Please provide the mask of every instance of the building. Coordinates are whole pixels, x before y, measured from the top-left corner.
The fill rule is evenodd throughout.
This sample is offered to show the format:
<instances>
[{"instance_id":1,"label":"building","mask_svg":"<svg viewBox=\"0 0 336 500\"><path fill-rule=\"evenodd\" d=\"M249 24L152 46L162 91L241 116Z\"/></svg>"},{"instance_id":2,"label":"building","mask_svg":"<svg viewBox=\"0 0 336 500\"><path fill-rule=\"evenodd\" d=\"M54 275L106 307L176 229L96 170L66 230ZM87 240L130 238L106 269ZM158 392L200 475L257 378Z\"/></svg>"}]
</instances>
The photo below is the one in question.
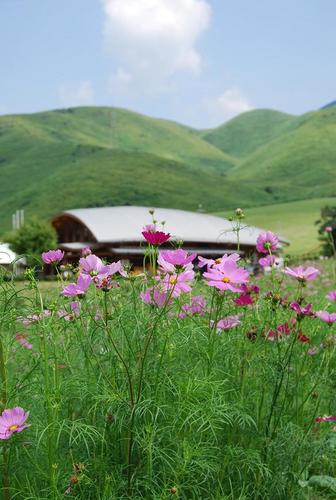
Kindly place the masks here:
<instances>
[{"instance_id":1,"label":"building","mask_svg":"<svg viewBox=\"0 0 336 500\"><path fill-rule=\"evenodd\" d=\"M13 271L17 274L21 274L26 264L25 259L23 258L18 259L17 255L12 251L7 243L0 243L0 271L2 270Z\"/></svg>"},{"instance_id":2,"label":"building","mask_svg":"<svg viewBox=\"0 0 336 500\"><path fill-rule=\"evenodd\" d=\"M67 252L67 260L76 261L82 249L89 246L96 255L113 260L127 260L136 265L142 265L146 245L141 232L144 225L151 223L152 219L148 207L124 206L95 208L69 210L56 215L51 221L58 234L59 247ZM160 223L164 221L164 230L172 235L171 241L176 242L183 241L183 248L196 252L200 255L210 258L216 258L226 253L231 253L237 249L237 234L233 229L233 223L223 218L207 214L173 209L155 208L154 218ZM254 252L257 238L262 230L258 228L246 225L243 220L239 236L241 253L246 255ZM171 248L171 242L164 246ZM282 238L282 243L289 243Z\"/></svg>"}]
</instances>

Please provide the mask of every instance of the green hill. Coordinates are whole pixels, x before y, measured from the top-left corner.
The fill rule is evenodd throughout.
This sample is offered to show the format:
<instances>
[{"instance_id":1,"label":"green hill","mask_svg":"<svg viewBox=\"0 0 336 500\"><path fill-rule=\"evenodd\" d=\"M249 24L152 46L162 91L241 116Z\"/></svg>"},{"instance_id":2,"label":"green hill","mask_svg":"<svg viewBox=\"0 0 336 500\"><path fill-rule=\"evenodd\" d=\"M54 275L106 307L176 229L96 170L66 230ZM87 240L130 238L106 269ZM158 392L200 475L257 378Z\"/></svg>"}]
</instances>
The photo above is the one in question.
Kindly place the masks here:
<instances>
[{"instance_id":1,"label":"green hill","mask_svg":"<svg viewBox=\"0 0 336 500\"><path fill-rule=\"evenodd\" d=\"M336 195L335 172L336 150L336 108L331 108L296 117L269 110L250 111L213 130L200 131L169 121L151 118L122 109L98 107L85 107L31 114L0 117L0 230L9 230L12 213L17 209L25 209L27 217L33 214L46 218L63 209L96 206L126 204L153 205L195 210L200 204L209 212L242 206L246 208L276 203Z\"/></svg>"},{"instance_id":2,"label":"green hill","mask_svg":"<svg viewBox=\"0 0 336 500\"><path fill-rule=\"evenodd\" d=\"M266 144L279 135L295 126L296 118L291 115L272 110L255 110L241 114L227 123L217 128L203 132L202 137L210 143L229 154L238 158L243 158L253 153L260 147Z\"/></svg>"},{"instance_id":3,"label":"green hill","mask_svg":"<svg viewBox=\"0 0 336 500\"><path fill-rule=\"evenodd\" d=\"M270 195L270 202L293 201L299 199L336 196L336 107L315 112L308 113L296 119L295 124L291 124L290 128L263 146L257 149L254 153L234 167L228 174L228 179L240 180L243 184L248 183L256 185Z\"/></svg>"}]
</instances>

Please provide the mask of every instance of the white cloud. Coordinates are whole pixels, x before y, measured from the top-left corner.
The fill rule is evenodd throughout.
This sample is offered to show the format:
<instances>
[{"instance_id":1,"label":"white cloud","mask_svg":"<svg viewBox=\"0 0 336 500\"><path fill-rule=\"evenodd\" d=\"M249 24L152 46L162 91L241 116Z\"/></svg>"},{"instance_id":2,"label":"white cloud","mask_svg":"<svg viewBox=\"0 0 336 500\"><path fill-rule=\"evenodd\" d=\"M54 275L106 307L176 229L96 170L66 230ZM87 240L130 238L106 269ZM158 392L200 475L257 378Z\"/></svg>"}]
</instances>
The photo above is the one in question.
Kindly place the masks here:
<instances>
[{"instance_id":1,"label":"white cloud","mask_svg":"<svg viewBox=\"0 0 336 500\"><path fill-rule=\"evenodd\" d=\"M246 97L242 94L238 88L231 88L226 90L219 96L215 98L209 99L205 102L208 112L211 118L215 122L221 122L226 121L241 113L252 110L254 108Z\"/></svg>"},{"instance_id":2,"label":"white cloud","mask_svg":"<svg viewBox=\"0 0 336 500\"><path fill-rule=\"evenodd\" d=\"M145 89L165 86L170 77L179 71L186 70L198 73L201 67L201 57L196 48L196 43L199 37L210 25L211 9L207 0L102 0L105 14L104 36L107 49L122 66L122 71L130 75L135 83L140 84Z\"/></svg>"},{"instance_id":3,"label":"white cloud","mask_svg":"<svg viewBox=\"0 0 336 500\"><path fill-rule=\"evenodd\" d=\"M131 82L132 80L133 79L131 74L124 69L125 68L120 67L117 71L115 75L114 75L116 80L119 82L124 83L126 84Z\"/></svg>"},{"instance_id":4,"label":"white cloud","mask_svg":"<svg viewBox=\"0 0 336 500\"><path fill-rule=\"evenodd\" d=\"M59 86L58 91L59 99L62 106L68 107L75 106L92 105L94 102L94 90L91 81L83 81L76 84L63 84Z\"/></svg>"}]
</instances>

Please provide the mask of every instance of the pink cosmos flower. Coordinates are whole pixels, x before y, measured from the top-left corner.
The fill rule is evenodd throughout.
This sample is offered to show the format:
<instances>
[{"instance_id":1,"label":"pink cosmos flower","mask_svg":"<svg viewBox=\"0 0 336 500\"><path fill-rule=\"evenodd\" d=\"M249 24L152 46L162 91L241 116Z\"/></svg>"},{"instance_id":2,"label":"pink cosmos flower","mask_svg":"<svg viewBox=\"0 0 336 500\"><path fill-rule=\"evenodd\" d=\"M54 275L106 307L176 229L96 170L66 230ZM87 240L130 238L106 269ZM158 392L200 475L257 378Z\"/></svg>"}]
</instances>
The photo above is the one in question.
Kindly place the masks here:
<instances>
[{"instance_id":1,"label":"pink cosmos flower","mask_svg":"<svg viewBox=\"0 0 336 500\"><path fill-rule=\"evenodd\" d=\"M192 261L196 258L197 254L195 253L189 254L184 250L180 248L176 250L168 250L159 252L158 263L162 272L175 273L180 270L192 270L193 268Z\"/></svg>"},{"instance_id":2,"label":"pink cosmos flower","mask_svg":"<svg viewBox=\"0 0 336 500\"><path fill-rule=\"evenodd\" d=\"M317 311L315 314L318 318L325 322L330 326L335 322L336 322L336 313L330 313L326 311Z\"/></svg>"},{"instance_id":3,"label":"pink cosmos flower","mask_svg":"<svg viewBox=\"0 0 336 500\"><path fill-rule=\"evenodd\" d=\"M149 305L155 306L161 308L166 304L167 300L168 294L165 292L160 291L158 288L152 287L154 288L148 288L143 292L140 293L140 297L143 302Z\"/></svg>"},{"instance_id":4,"label":"pink cosmos flower","mask_svg":"<svg viewBox=\"0 0 336 500\"><path fill-rule=\"evenodd\" d=\"M241 292L241 287L238 288L237 285L241 285L247 283L249 276L249 272L242 268L239 268L235 262L231 260L225 260L224 263L210 269L202 275L206 278L208 286L213 286L220 290L229 290L233 292Z\"/></svg>"},{"instance_id":5,"label":"pink cosmos flower","mask_svg":"<svg viewBox=\"0 0 336 500\"><path fill-rule=\"evenodd\" d=\"M85 257L84 257L79 260L79 266L81 274L83 274L91 276L91 277L106 273L106 269L107 267L100 258L93 254L91 254Z\"/></svg>"},{"instance_id":6,"label":"pink cosmos flower","mask_svg":"<svg viewBox=\"0 0 336 500\"><path fill-rule=\"evenodd\" d=\"M31 350L33 347L33 345L28 341L26 336L25 335L20 333L16 333L15 338L22 346L23 347L29 350Z\"/></svg>"},{"instance_id":7,"label":"pink cosmos flower","mask_svg":"<svg viewBox=\"0 0 336 500\"><path fill-rule=\"evenodd\" d=\"M90 248L88 247L84 248L81 251L81 257L87 257L87 256L92 254L92 252Z\"/></svg>"},{"instance_id":8,"label":"pink cosmos flower","mask_svg":"<svg viewBox=\"0 0 336 500\"><path fill-rule=\"evenodd\" d=\"M328 416L324 415L326 416L320 416L315 418L315 421L318 422L323 422L336 421L336 416Z\"/></svg>"},{"instance_id":9,"label":"pink cosmos flower","mask_svg":"<svg viewBox=\"0 0 336 500\"><path fill-rule=\"evenodd\" d=\"M160 280L160 278L156 277L157 280L159 280L161 285L165 291L171 293L172 297L178 297L183 293L190 292L192 289L190 285L194 278L195 274L193 270L189 270L178 274L167 274Z\"/></svg>"},{"instance_id":10,"label":"pink cosmos flower","mask_svg":"<svg viewBox=\"0 0 336 500\"><path fill-rule=\"evenodd\" d=\"M231 260L235 262L239 261L241 256L237 253L233 253L231 254L225 254L221 257L215 260L211 259L209 259L199 256L198 259L199 260L198 267L201 268L205 266L206 265L208 269L213 266L222 264L224 260Z\"/></svg>"},{"instance_id":11,"label":"pink cosmos flower","mask_svg":"<svg viewBox=\"0 0 336 500\"><path fill-rule=\"evenodd\" d=\"M334 230L333 229L332 226L326 226L325 228L325 232L330 233Z\"/></svg>"},{"instance_id":12,"label":"pink cosmos flower","mask_svg":"<svg viewBox=\"0 0 336 500\"><path fill-rule=\"evenodd\" d=\"M218 330L227 330L233 328L237 326L241 323L239 315L231 315L233 316L228 316L219 320L216 326L217 331ZM210 321L211 326L215 325L214 324L214 321Z\"/></svg>"},{"instance_id":13,"label":"pink cosmos flower","mask_svg":"<svg viewBox=\"0 0 336 500\"><path fill-rule=\"evenodd\" d=\"M77 283L71 283L64 288L62 292L63 295L66 296L70 297L75 296L83 296L87 290L90 285L91 281L91 279L90 275L80 274L78 278Z\"/></svg>"},{"instance_id":14,"label":"pink cosmos flower","mask_svg":"<svg viewBox=\"0 0 336 500\"><path fill-rule=\"evenodd\" d=\"M332 291L328 293L326 297L330 300L332 301L336 301L336 290L334 291Z\"/></svg>"},{"instance_id":15,"label":"pink cosmos flower","mask_svg":"<svg viewBox=\"0 0 336 500\"><path fill-rule=\"evenodd\" d=\"M179 314L179 318L183 319L187 317L187 316L200 315L204 315L206 311L205 309L206 307L206 301L205 297L204 297L200 295L196 296L191 297L191 303L187 303L182 306L181 309L182 312Z\"/></svg>"},{"instance_id":16,"label":"pink cosmos flower","mask_svg":"<svg viewBox=\"0 0 336 500\"><path fill-rule=\"evenodd\" d=\"M263 267L273 267L276 262L276 257L273 255L267 255L267 256L260 258L258 262Z\"/></svg>"},{"instance_id":17,"label":"pink cosmos flower","mask_svg":"<svg viewBox=\"0 0 336 500\"><path fill-rule=\"evenodd\" d=\"M313 317L315 316L315 313L311 310L312 306L312 304L311 303L304 306L302 306L298 303L297 302L294 302L290 303L290 308L296 312L298 316L302 317L306 316Z\"/></svg>"},{"instance_id":18,"label":"pink cosmos flower","mask_svg":"<svg viewBox=\"0 0 336 500\"><path fill-rule=\"evenodd\" d=\"M25 412L21 407L16 407L12 409L5 409L0 416L0 439L5 440L9 439L14 433L17 433L22 431L26 428L30 427L30 424L25 423L29 416L29 412Z\"/></svg>"},{"instance_id":19,"label":"pink cosmos flower","mask_svg":"<svg viewBox=\"0 0 336 500\"><path fill-rule=\"evenodd\" d=\"M58 316L66 321L71 321L75 319L76 317L80 316L80 310L81 306L80 302L76 301L70 302L70 306L71 312L69 312L64 309L60 309L57 314L58 314Z\"/></svg>"},{"instance_id":20,"label":"pink cosmos flower","mask_svg":"<svg viewBox=\"0 0 336 500\"><path fill-rule=\"evenodd\" d=\"M165 233L162 231L157 231L156 227L154 224L150 224L145 226L142 230L142 234L146 240L146 241L152 245L157 246L161 245L170 239L171 235L169 233Z\"/></svg>"},{"instance_id":21,"label":"pink cosmos flower","mask_svg":"<svg viewBox=\"0 0 336 500\"><path fill-rule=\"evenodd\" d=\"M302 266L297 266L299 267L292 268L286 267L283 272L288 275L296 279L301 282L310 281L315 280L320 273L320 271L319 270L315 268L310 266L306 268Z\"/></svg>"},{"instance_id":22,"label":"pink cosmos flower","mask_svg":"<svg viewBox=\"0 0 336 500\"><path fill-rule=\"evenodd\" d=\"M282 339L284 335L288 336L291 332L291 330L290 326L286 321L286 323L278 325L276 331L274 330L270 330L265 334L266 339L273 342L274 341Z\"/></svg>"},{"instance_id":23,"label":"pink cosmos flower","mask_svg":"<svg viewBox=\"0 0 336 500\"><path fill-rule=\"evenodd\" d=\"M256 244L256 248L259 253L263 253L268 254L268 253L276 251L278 247L279 239L277 235L270 231L266 231L268 232L263 232L259 234Z\"/></svg>"},{"instance_id":24,"label":"pink cosmos flower","mask_svg":"<svg viewBox=\"0 0 336 500\"><path fill-rule=\"evenodd\" d=\"M35 314L24 316L20 316L16 319L21 322L26 326L28 326L51 316L51 314L52 314L50 310L44 310L39 314Z\"/></svg>"},{"instance_id":25,"label":"pink cosmos flower","mask_svg":"<svg viewBox=\"0 0 336 500\"><path fill-rule=\"evenodd\" d=\"M97 289L101 289L104 291L108 291L113 288L119 287L118 282L114 280L114 275L118 273L124 277L127 277L127 274L122 265L120 261L104 266L104 268L98 275L93 277L92 280Z\"/></svg>"},{"instance_id":26,"label":"pink cosmos flower","mask_svg":"<svg viewBox=\"0 0 336 500\"><path fill-rule=\"evenodd\" d=\"M62 250L58 249L56 250L50 250L46 252L42 253L42 259L44 263L49 264L54 264L58 263L62 260L64 256L64 252Z\"/></svg>"}]
</instances>

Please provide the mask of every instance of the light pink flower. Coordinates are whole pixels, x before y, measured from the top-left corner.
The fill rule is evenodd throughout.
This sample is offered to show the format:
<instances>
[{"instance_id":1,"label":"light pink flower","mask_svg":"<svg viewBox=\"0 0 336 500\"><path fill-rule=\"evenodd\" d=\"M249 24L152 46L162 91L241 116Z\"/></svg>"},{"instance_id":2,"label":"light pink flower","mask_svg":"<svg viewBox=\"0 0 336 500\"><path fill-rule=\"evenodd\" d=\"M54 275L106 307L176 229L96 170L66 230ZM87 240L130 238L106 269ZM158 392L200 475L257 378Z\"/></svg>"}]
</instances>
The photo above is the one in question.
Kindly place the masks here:
<instances>
[{"instance_id":1,"label":"light pink flower","mask_svg":"<svg viewBox=\"0 0 336 500\"><path fill-rule=\"evenodd\" d=\"M288 275L296 279L301 282L310 281L315 280L320 273L320 271L319 270L315 268L310 266L306 268L302 266L297 266L299 267L292 268L286 267L283 272Z\"/></svg>"},{"instance_id":2,"label":"light pink flower","mask_svg":"<svg viewBox=\"0 0 336 500\"><path fill-rule=\"evenodd\" d=\"M174 273L181 270L192 270L193 268L192 261L196 258L197 254L193 253L189 255L185 250L181 249L175 250L168 250L159 252L158 263L160 268L163 272Z\"/></svg>"},{"instance_id":3,"label":"light pink flower","mask_svg":"<svg viewBox=\"0 0 336 500\"><path fill-rule=\"evenodd\" d=\"M334 230L333 229L332 226L326 226L325 228L325 232L330 233Z\"/></svg>"},{"instance_id":4,"label":"light pink flower","mask_svg":"<svg viewBox=\"0 0 336 500\"><path fill-rule=\"evenodd\" d=\"M227 330L233 328L237 326L241 323L239 315L231 315L233 316L228 316L219 320L217 323L216 328L218 330ZM214 321L210 321L211 326L215 325L214 324Z\"/></svg>"},{"instance_id":5,"label":"light pink flower","mask_svg":"<svg viewBox=\"0 0 336 500\"><path fill-rule=\"evenodd\" d=\"M140 297L143 302L149 305L152 305L161 308L166 304L168 295L167 292L160 291L158 288L154 287L152 288L148 288L143 292L140 293Z\"/></svg>"},{"instance_id":6,"label":"light pink flower","mask_svg":"<svg viewBox=\"0 0 336 500\"><path fill-rule=\"evenodd\" d=\"M225 260L224 263L212 268L207 272L202 275L206 278L208 286L213 286L220 290L229 290L233 292L241 292L241 287L238 288L237 285L241 285L247 283L249 277L249 273L244 269L238 267L234 261L230 260Z\"/></svg>"},{"instance_id":7,"label":"light pink flower","mask_svg":"<svg viewBox=\"0 0 336 500\"><path fill-rule=\"evenodd\" d=\"M31 350L33 347L33 345L28 341L26 336L24 334L20 333L16 333L15 338L22 346L23 347L29 350Z\"/></svg>"},{"instance_id":8,"label":"light pink flower","mask_svg":"<svg viewBox=\"0 0 336 500\"><path fill-rule=\"evenodd\" d=\"M276 261L276 257L273 255L267 255L267 256L260 258L258 262L263 267L270 267L274 266L274 265Z\"/></svg>"},{"instance_id":9,"label":"light pink flower","mask_svg":"<svg viewBox=\"0 0 336 500\"><path fill-rule=\"evenodd\" d=\"M273 252L276 251L278 247L279 239L277 235L270 231L266 231L259 234L256 244L256 248L259 253L263 253L268 254L269 252Z\"/></svg>"},{"instance_id":10,"label":"light pink flower","mask_svg":"<svg viewBox=\"0 0 336 500\"><path fill-rule=\"evenodd\" d=\"M64 288L62 292L63 295L66 296L70 297L75 296L80 296L84 295L90 285L91 281L91 279L90 275L80 274L78 278L77 283L71 283Z\"/></svg>"},{"instance_id":11,"label":"light pink flower","mask_svg":"<svg viewBox=\"0 0 336 500\"><path fill-rule=\"evenodd\" d=\"M64 256L64 252L62 250L58 249L56 250L50 250L46 252L42 253L42 259L44 263L49 264L54 264L58 263L62 260Z\"/></svg>"},{"instance_id":12,"label":"light pink flower","mask_svg":"<svg viewBox=\"0 0 336 500\"><path fill-rule=\"evenodd\" d=\"M114 280L114 275L118 273L124 277L127 277L127 274L122 265L120 261L110 264L106 265L102 271L98 275L93 277L92 280L96 287L105 291L115 288L119 286L118 282Z\"/></svg>"},{"instance_id":13,"label":"light pink flower","mask_svg":"<svg viewBox=\"0 0 336 500\"><path fill-rule=\"evenodd\" d=\"M107 267L100 258L93 254L91 254L87 256L80 259L79 262L80 273L83 274L88 275L92 277L96 276L100 274L105 274L106 272Z\"/></svg>"},{"instance_id":14,"label":"light pink flower","mask_svg":"<svg viewBox=\"0 0 336 500\"><path fill-rule=\"evenodd\" d=\"M71 312L69 312L64 309L60 309L57 314L58 314L58 316L66 321L71 321L80 316L80 310L81 306L80 302L76 301L70 303L70 306Z\"/></svg>"},{"instance_id":15,"label":"light pink flower","mask_svg":"<svg viewBox=\"0 0 336 500\"><path fill-rule=\"evenodd\" d=\"M92 252L90 248L88 247L84 248L81 251L81 257L87 257L87 256L92 254Z\"/></svg>"},{"instance_id":16,"label":"light pink flower","mask_svg":"<svg viewBox=\"0 0 336 500\"><path fill-rule=\"evenodd\" d=\"M14 433L17 433L22 431L26 428L30 427L30 425L25 423L29 416L29 412L25 412L21 407L16 407L12 409L5 409L0 416L0 439L5 440L9 439Z\"/></svg>"},{"instance_id":17,"label":"light pink flower","mask_svg":"<svg viewBox=\"0 0 336 500\"><path fill-rule=\"evenodd\" d=\"M201 268L207 265L208 270L210 267L222 264L225 260L230 260L236 262L240 260L240 255L237 253L233 253L231 254L225 254L221 257L214 260L213 259L209 259L199 256L198 258L199 262L198 267Z\"/></svg>"},{"instance_id":18,"label":"light pink flower","mask_svg":"<svg viewBox=\"0 0 336 500\"><path fill-rule=\"evenodd\" d=\"M16 319L21 322L26 326L28 326L51 316L51 314L52 314L50 310L44 310L39 314L35 314L24 316L20 316Z\"/></svg>"},{"instance_id":19,"label":"light pink flower","mask_svg":"<svg viewBox=\"0 0 336 500\"><path fill-rule=\"evenodd\" d=\"M157 246L161 245L170 239L171 235L169 233L165 233L162 231L158 231L156 228L155 224L147 224L142 230L142 234L146 240L146 241L152 245Z\"/></svg>"},{"instance_id":20,"label":"light pink flower","mask_svg":"<svg viewBox=\"0 0 336 500\"><path fill-rule=\"evenodd\" d=\"M181 306L181 312L178 317L182 319L188 317L186 316L200 315L204 315L206 311L206 300L204 296L200 295L196 296L191 297L191 303L187 303Z\"/></svg>"},{"instance_id":21,"label":"light pink flower","mask_svg":"<svg viewBox=\"0 0 336 500\"><path fill-rule=\"evenodd\" d=\"M325 322L330 326L334 323L336 322L336 313L330 313L326 311L317 311L315 314L318 318Z\"/></svg>"},{"instance_id":22,"label":"light pink flower","mask_svg":"<svg viewBox=\"0 0 336 500\"><path fill-rule=\"evenodd\" d=\"M328 293L326 297L330 300L332 301L336 301L336 290L334 291L332 291Z\"/></svg>"},{"instance_id":23,"label":"light pink flower","mask_svg":"<svg viewBox=\"0 0 336 500\"><path fill-rule=\"evenodd\" d=\"M164 290L170 293L172 297L177 297L184 293L189 292L193 289L190 286L193 280L195 275L194 271L190 270L177 274L167 274L161 279L158 277L155 278L160 281L160 283Z\"/></svg>"}]
</instances>

